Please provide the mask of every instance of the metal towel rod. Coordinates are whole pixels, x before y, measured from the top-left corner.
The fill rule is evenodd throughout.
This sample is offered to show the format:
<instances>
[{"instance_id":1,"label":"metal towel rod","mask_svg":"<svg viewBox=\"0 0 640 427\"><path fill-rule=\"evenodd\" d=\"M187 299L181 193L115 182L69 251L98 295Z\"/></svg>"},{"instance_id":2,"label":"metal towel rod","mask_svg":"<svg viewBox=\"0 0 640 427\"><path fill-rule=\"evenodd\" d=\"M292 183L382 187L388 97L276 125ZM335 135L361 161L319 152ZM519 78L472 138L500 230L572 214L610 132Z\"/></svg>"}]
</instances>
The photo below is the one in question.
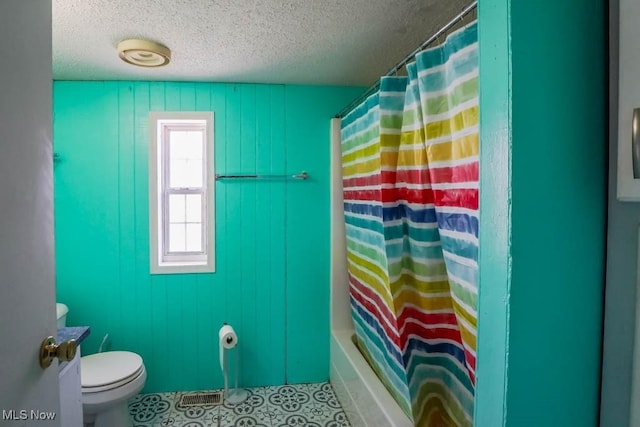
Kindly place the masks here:
<instances>
[{"instance_id":1,"label":"metal towel rod","mask_svg":"<svg viewBox=\"0 0 640 427\"><path fill-rule=\"evenodd\" d=\"M309 174L305 171L300 172L302 173L291 175L284 174L280 175L271 175L249 174L236 174L232 175L216 174L215 177L216 180L225 179L285 179L289 178L305 180L309 178Z\"/></svg>"}]
</instances>

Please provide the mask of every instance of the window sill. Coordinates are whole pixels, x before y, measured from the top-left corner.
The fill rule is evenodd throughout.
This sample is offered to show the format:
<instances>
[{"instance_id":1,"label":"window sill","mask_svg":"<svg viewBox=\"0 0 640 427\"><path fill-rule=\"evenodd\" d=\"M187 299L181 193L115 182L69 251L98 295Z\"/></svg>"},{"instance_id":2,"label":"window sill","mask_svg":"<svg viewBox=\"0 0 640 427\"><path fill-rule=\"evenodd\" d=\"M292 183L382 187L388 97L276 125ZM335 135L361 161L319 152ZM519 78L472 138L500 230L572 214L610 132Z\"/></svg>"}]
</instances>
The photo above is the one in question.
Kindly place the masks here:
<instances>
[{"instance_id":1,"label":"window sill","mask_svg":"<svg viewBox=\"0 0 640 427\"><path fill-rule=\"evenodd\" d=\"M174 274L182 274L205 273L215 273L215 266L202 263L188 263L183 262L179 263L163 263L159 265L151 265L151 275Z\"/></svg>"}]
</instances>

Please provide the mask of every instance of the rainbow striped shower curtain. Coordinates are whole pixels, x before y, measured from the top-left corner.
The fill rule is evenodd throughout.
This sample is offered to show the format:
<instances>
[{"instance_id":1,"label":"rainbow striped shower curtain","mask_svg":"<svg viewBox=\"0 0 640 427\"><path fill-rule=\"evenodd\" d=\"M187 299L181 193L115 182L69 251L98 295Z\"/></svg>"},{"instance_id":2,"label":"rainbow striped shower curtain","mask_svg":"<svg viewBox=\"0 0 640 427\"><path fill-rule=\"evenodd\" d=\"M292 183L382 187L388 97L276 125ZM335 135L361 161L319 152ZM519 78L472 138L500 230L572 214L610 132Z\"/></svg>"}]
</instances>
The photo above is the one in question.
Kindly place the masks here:
<instances>
[{"instance_id":1,"label":"rainbow striped shower curtain","mask_svg":"<svg viewBox=\"0 0 640 427\"><path fill-rule=\"evenodd\" d=\"M450 35L444 44L417 54L415 62L407 66L408 77L386 77L381 79L379 90L342 120L342 151L344 200L351 307L358 346L382 381L417 426L472 426L476 357L478 259L478 58L477 23L472 23Z\"/></svg>"}]
</instances>

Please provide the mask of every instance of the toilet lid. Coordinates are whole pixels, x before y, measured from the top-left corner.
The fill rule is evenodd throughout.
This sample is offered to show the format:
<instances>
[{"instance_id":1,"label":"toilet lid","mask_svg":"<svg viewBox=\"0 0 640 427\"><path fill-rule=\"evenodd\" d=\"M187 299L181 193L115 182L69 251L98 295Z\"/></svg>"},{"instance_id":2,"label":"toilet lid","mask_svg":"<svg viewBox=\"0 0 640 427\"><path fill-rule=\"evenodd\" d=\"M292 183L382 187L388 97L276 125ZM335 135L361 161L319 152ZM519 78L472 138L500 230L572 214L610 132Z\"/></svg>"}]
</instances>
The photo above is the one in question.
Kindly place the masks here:
<instances>
[{"instance_id":1,"label":"toilet lid","mask_svg":"<svg viewBox=\"0 0 640 427\"><path fill-rule=\"evenodd\" d=\"M143 368L143 362L141 357L135 353L123 351L111 351L81 357L81 384L84 391L89 391L85 389L103 390L116 387L132 380L139 375Z\"/></svg>"}]
</instances>

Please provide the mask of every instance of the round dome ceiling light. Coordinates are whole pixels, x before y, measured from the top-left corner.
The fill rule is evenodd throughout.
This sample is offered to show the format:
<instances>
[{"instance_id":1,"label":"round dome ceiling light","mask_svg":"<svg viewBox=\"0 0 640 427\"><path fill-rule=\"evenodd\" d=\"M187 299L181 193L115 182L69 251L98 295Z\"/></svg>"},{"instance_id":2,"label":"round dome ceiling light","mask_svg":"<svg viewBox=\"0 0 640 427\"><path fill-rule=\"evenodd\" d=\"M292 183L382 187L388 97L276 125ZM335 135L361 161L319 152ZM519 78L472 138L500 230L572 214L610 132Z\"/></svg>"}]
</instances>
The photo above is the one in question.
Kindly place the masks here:
<instances>
[{"instance_id":1,"label":"round dome ceiling light","mask_svg":"<svg viewBox=\"0 0 640 427\"><path fill-rule=\"evenodd\" d=\"M143 67L159 67L169 64L171 57L171 50L165 46L155 42L139 39L128 39L120 42L117 47L119 53L119 57L124 61L130 64Z\"/></svg>"}]
</instances>

